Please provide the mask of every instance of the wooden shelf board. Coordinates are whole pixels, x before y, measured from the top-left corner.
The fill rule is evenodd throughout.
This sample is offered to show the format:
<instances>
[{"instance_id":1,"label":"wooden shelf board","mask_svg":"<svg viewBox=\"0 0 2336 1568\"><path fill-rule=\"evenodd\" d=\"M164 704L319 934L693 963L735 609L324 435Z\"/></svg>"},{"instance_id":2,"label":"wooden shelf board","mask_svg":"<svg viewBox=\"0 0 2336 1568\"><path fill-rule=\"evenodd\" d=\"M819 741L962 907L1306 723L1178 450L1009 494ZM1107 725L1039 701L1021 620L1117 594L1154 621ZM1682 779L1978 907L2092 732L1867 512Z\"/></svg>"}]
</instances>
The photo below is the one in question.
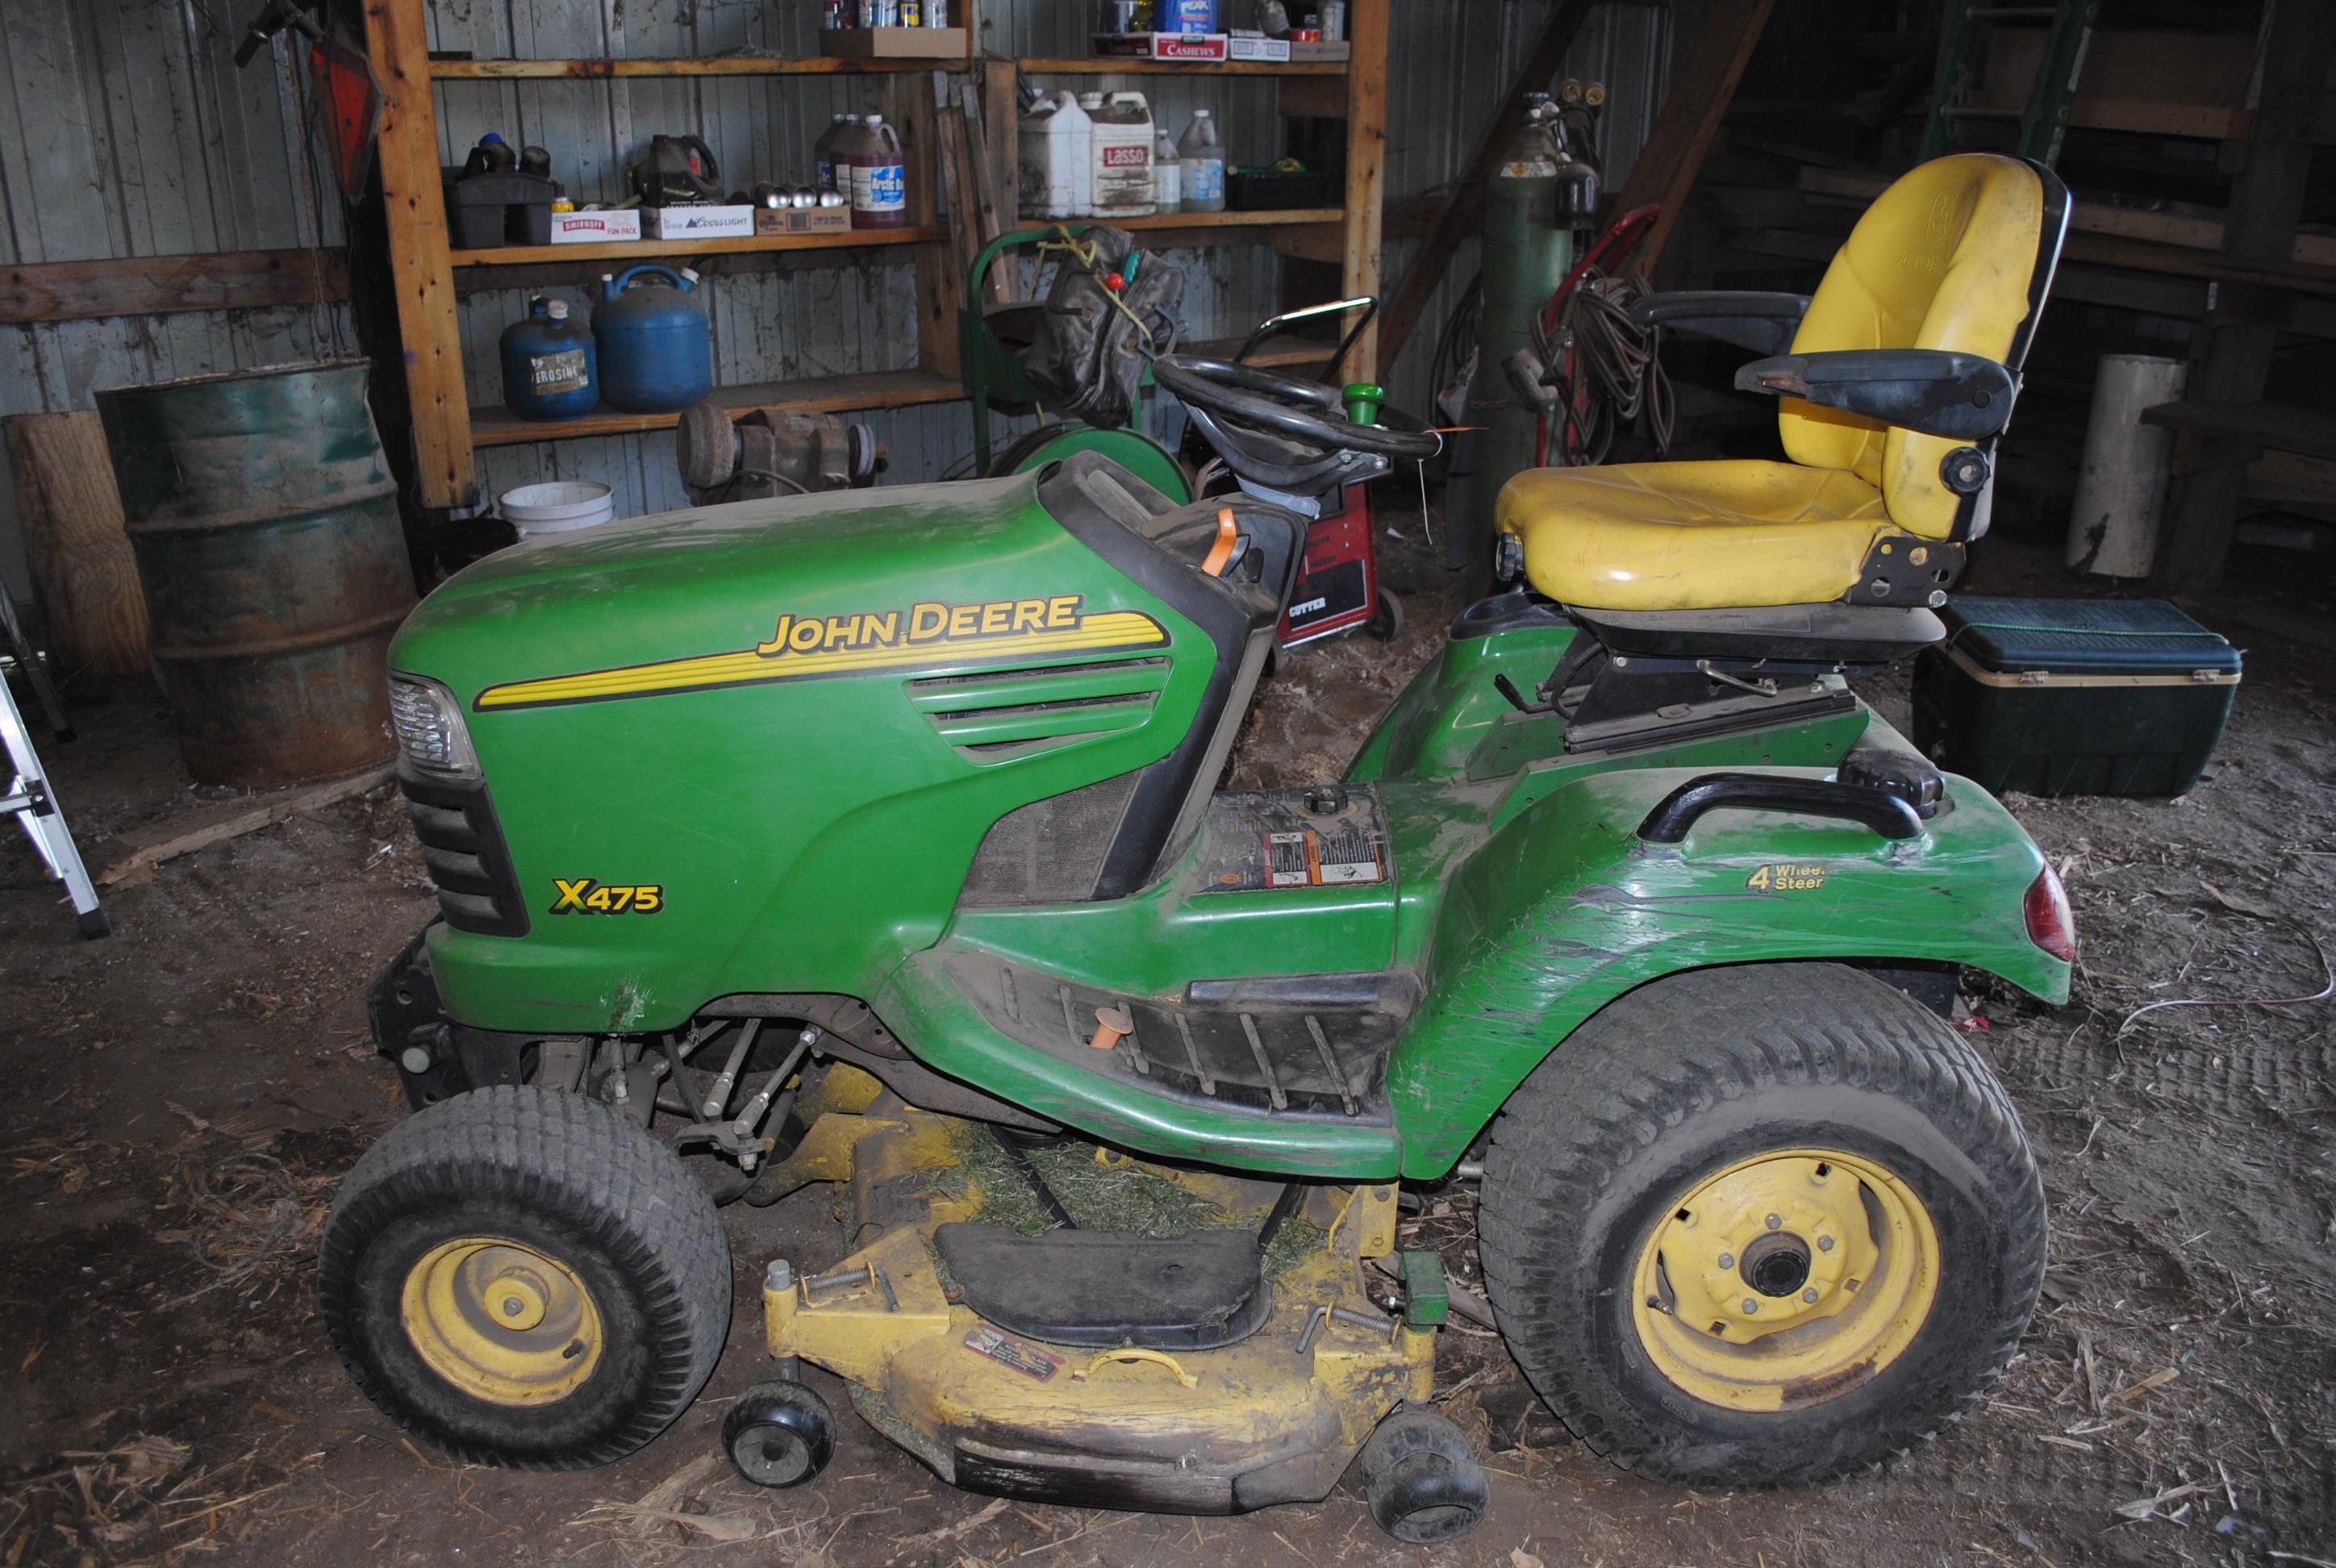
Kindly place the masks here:
<instances>
[{"instance_id":1,"label":"wooden shelf board","mask_svg":"<svg viewBox=\"0 0 2336 1568\"><path fill-rule=\"evenodd\" d=\"M1177 73L1192 75L1345 76L1348 70L1348 63L1330 61L1292 62L1188 62L1125 58L1076 57L1072 58L1024 58L1017 63L1024 73L1061 74Z\"/></svg>"},{"instance_id":2,"label":"wooden shelf board","mask_svg":"<svg viewBox=\"0 0 2336 1568\"><path fill-rule=\"evenodd\" d=\"M433 60L429 71L434 80L596 80L652 78L890 73L933 70L963 71L968 63L960 57L813 58L793 59L735 56L705 58Z\"/></svg>"},{"instance_id":3,"label":"wooden shelf board","mask_svg":"<svg viewBox=\"0 0 2336 1568\"><path fill-rule=\"evenodd\" d=\"M940 242L948 239L946 229L905 228L893 229L861 229L810 234L611 242L456 249L450 254L455 268L580 261L617 261L746 252L905 246Z\"/></svg>"},{"instance_id":4,"label":"wooden shelf board","mask_svg":"<svg viewBox=\"0 0 2336 1568\"><path fill-rule=\"evenodd\" d=\"M1287 337L1267 343L1244 363L1263 367L1281 367L1326 363L1337 344ZM1239 350L1245 338L1237 336L1180 345L1177 353L1227 361Z\"/></svg>"},{"instance_id":5,"label":"wooden shelf board","mask_svg":"<svg viewBox=\"0 0 2336 1568\"><path fill-rule=\"evenodd\" d=\"M1094 219L1118 228L1146 230L1160 229L1266 227L1278 228L1300 225L1332 225L1343 222L1344 211L1336 208L1320 209L1256 210L1162 214Z\"/></svg>"},{"instance_id":6,"label":"wooden shelf board","mask_svg":"<svg viewBox=\"0 0 2336 1568\"><path fill-rule=\"evenodd\" d=\"M914 368L904 370L716 387L710 400L728 409L770 406L815 413L901 407L953 401L965 395L957 379ZM473 445L479 447L626 434L670 428L677 423L677 414L632 414L605 408L575 419L552 422L521 421L499 405L471 410Z\"/></svg>"}]
</instances>

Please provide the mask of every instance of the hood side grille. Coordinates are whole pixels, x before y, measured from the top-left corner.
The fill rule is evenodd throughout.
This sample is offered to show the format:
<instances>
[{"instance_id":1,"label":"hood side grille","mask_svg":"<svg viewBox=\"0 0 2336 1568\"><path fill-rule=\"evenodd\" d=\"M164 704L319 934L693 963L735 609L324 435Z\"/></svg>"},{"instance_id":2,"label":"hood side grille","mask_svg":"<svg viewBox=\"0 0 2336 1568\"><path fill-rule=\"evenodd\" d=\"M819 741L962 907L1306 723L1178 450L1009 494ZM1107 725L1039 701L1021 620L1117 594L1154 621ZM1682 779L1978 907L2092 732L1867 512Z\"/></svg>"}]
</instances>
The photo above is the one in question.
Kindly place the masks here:
<instances>
[{"instance_id":1,"label":"hood side grille","mask_svg":"<svg viewBox=\"0 0 2336 1568\"><path fill-rule=\"evenodd\" d=\"M926 715L939 735L969 761L988 765L1140 727L1149 720L1170 673L1170 660L1157 657L1076 665L1001 669L910 681L906 688L911 705Z\"/></svg>"}]
</instances>

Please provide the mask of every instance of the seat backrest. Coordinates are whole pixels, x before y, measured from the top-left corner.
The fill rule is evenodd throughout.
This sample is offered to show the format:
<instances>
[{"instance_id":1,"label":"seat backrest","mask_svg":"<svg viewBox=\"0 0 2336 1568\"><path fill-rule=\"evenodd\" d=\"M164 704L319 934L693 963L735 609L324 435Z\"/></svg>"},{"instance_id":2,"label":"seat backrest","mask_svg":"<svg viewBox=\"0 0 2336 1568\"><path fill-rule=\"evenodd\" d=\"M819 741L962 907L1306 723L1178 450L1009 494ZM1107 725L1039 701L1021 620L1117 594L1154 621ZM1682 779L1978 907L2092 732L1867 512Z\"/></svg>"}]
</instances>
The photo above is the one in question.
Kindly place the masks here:
<instances>
[{"instance_id":1,"label":"seat backrest","mask_svg":"<svg viewBox=\"0 0 2336 1568\"><path fill-rule=\"evenodd\" d=\"M2000 154L1961 154L1923 163L1895 181L1875 200L1834 258L1798 328L1792 352L1881 348L1941 349L1983 355L2019 373L2050 283L2067 219L2068 190L2051 172ZM1786 455L1804 465L1852 471L1881 490L1892 521L1910 532L1933 539L1972 537L1983 496L1961 496L1945 486L1939 469L1947 453L1963 443L1891 426L1863 416L1786 398L1779 415Z\"/></svg>"}]
</instances>

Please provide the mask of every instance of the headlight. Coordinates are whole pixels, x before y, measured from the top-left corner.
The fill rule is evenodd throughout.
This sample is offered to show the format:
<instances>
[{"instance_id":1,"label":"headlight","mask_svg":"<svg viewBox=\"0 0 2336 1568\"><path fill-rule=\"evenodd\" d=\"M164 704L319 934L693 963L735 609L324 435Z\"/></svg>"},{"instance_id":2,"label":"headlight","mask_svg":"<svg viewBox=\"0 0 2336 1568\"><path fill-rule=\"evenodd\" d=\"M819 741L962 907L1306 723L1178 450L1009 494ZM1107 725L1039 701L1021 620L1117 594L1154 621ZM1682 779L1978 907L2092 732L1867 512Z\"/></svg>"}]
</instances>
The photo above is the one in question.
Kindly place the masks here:
<instances>
[{"instance_id":1,"label":"headlight","mask_svg":"<svg viewBox=\"0 0 2336 1568\"><path fill-rule=\"evenodd\" d=\"M478 764L456 699L444 686L423 677L394 673L389 679L390 706L399 745L407 763L433 773L475 774Z\"/></svg>"}]
</instances>

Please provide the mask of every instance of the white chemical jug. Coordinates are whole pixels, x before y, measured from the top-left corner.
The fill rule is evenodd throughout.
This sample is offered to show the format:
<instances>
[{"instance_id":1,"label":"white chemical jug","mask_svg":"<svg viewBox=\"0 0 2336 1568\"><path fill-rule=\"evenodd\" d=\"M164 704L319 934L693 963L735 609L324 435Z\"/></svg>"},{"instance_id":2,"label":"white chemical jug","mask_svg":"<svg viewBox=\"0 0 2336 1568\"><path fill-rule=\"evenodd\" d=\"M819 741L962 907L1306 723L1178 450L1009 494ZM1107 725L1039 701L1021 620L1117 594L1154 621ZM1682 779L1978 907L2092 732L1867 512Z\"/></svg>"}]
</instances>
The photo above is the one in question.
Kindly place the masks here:
<instances>
[{"instance_id":1,"label":"white chemical jug","mask_svg":"<svg viewBox=\"0 0 2336 1568\"><path fill-rule=\"evenodd\" d=\"M1146 101L1140 92L1114 92L1100 107L1091 112L1091 213L1098 218L1112 219L1150 215L1154 211L1152 169L1154 130Z\"/></svg>"},{"instance_id":2,"label":"white chemical jug","mask_svg":"<svg viewBox=\"0 0 2336 1568\"><path fill-rule=\"evenodd\" d=\"M1091 122L1070 92L1063 89L1031 108L1017 122L1017 199L1022 217L1055 219L1085 216L1091 200Z\"/></svg>"}]
</instances>

